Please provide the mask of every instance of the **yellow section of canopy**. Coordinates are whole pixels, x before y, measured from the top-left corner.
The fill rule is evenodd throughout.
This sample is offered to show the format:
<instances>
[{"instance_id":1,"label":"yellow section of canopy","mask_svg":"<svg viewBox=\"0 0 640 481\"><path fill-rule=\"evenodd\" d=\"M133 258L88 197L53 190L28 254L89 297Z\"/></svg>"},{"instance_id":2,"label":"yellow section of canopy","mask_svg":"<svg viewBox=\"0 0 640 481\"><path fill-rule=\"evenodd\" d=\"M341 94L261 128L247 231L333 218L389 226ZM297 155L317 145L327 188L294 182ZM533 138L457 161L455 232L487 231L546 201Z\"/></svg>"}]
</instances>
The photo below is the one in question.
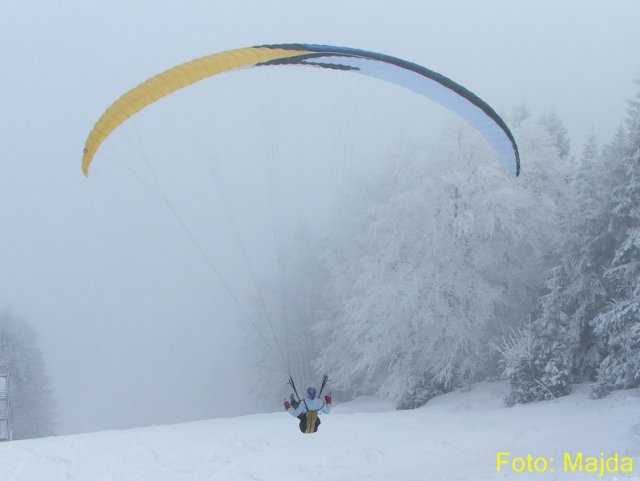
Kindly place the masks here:
<instances>
[{"instance_id":1,"label":"yellow section of canopy","mask_svg":"<svg viewBox=\"0 0 640 481\"><path fill-rule=\"evenodd\" d=\"M123 95L108 108L95 124L86 141L83 153L82 168L84 175L88 176L90 165L94 156L102 142L121 124L136 113L157 100L194 83L220 73L278 59L305 55L313 52L302 50L291 50L284 48L248 47L221 52L201 57L191 61L178 65L150 78Z\"/></svg>"}]
</instances>

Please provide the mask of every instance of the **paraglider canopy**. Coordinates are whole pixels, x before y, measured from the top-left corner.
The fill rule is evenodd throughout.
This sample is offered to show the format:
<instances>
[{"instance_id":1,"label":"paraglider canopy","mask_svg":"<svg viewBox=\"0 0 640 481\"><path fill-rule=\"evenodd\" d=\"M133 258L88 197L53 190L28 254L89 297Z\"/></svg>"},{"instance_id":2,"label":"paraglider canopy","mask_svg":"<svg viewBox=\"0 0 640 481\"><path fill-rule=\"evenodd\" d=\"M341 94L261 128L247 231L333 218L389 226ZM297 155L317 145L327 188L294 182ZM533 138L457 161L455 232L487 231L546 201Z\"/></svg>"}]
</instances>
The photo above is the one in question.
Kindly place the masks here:
<instances>
[{"instance_id":1,"label":"paraglider canopy","mask_svg":"<svg viewBox=\"0 0 640 481\"><path fill-rule=\"evenodd\" d=\"M226 51L209 55L178 65L148 79L119 98L106 110L94 126L85 143L82 162L83 174L88 175L92 160L102 142L121 124L136 113L157 100L191 84L220 73L248 67L279 66L307 66L330 69L340 72L354 72L383 80L404 87L430 99L454 111L479 131L501 159L508 173L515 176L519 175L520 165L518 149L512 133L498 114L485 102L468 90L450 79L425 67L391 56L369 51L345 47L305 44L280 44L249 47Z\"/></svg>"}]
</instances>

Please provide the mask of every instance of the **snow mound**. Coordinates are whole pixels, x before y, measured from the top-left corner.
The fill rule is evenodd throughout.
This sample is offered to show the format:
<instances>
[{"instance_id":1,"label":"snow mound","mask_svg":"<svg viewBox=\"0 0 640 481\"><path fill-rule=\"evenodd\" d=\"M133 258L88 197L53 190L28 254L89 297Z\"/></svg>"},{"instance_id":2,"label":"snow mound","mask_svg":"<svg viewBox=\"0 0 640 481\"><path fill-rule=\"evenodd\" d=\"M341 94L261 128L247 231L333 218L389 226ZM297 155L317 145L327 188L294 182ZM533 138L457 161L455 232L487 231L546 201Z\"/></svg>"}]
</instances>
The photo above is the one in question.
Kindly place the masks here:
<instances>
[{"instance_id":1,"label":"snow mound","mask_svg":"<svg viewBox=\"0 0 640 481\"><path fill-rule=\"evenodd\" d=\"M507 386L503 383L494 383L482 382L473 385L467 388L462 389L433 398L424 405L421 409L434 410L439 410L452 412L463 411L481 411L499 409L504 408L504 399L508 392Z\"/></svg>"},{"instance_id":2,"label":"snow mound","mask_svg":"<svg viewBox=\"0 0 640 481\"><path fill-rule=\"evenodd\" d=\"M346 414L369 413L395 411L395 405L392 401L384 400L370 396L364 396L357 398L352 401L336 405L332 413Z\"/></svg>"}]
</instances>

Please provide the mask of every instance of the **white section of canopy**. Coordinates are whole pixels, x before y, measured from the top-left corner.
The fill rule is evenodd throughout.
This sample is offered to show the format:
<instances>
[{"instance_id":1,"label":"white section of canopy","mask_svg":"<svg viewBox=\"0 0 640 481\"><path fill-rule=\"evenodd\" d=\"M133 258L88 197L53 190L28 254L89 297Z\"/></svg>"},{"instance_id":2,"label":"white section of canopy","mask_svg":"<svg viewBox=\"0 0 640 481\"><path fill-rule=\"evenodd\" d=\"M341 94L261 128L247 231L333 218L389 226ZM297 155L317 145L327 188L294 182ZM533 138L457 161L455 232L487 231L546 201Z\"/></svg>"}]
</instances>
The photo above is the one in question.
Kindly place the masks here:
<instances>
[{"instance_id":1,"label":"white section of canopy","mask_svg":"<svg viewBox=\"0 0 640 481\"><path fill-rule=\"evenodd\" d=\"M518 175L518 161L513 143L503 128L484 111L470 100L444 85L415 71L390 63L379 60L367 58L327 53L329 54L310 58L300 64L336 66L348 66L356 68L355 72L386 81L406 88L430 99L453 111L469 123L484 137L501 159L508 173L513 176Z\"/></svg>"}]
</instances>

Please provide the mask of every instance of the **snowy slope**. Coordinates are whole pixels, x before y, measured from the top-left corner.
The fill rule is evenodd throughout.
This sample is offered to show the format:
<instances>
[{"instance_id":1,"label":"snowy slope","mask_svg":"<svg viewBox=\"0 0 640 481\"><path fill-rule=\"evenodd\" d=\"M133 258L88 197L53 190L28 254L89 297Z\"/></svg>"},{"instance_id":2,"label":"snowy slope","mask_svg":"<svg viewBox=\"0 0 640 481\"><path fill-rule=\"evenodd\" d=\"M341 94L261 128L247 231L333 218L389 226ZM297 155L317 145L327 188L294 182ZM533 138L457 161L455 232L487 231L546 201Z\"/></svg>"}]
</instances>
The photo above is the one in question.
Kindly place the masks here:
<instances>
[{"instance_id":1,"label":"snowy slope","mask_svg":"<svg viewBox=\"0 0 640 481\"><path fill-rule=\"evenodd\" d=\"M333 413L326 417L317 435L301 435L297 428L297 420L282 412L121 431L109 431L0 444L0 477L2 481L132 480L167 481L218 480L223 481L246 480L281 481L296 480L369 480L392 481L415 480L527 480L640 479L640 440L634 426L640 422L640 390L617 392L603 400L588 400L586 388L579 386L576 393L556 401L506 408L500 406L505 387L500 384L480 383L467 392L456 392L434 399L421 409L395 412L389 403L368 398L336 406ZM562 458L565 452L573 456L580 452L585 456L617 455L633 457L633 473L586 474L563 472ZM516 473L508 467L496 472L496 454L508 450L512 455L554 458L545 473Z\"/></svg>"}]
</instances>

